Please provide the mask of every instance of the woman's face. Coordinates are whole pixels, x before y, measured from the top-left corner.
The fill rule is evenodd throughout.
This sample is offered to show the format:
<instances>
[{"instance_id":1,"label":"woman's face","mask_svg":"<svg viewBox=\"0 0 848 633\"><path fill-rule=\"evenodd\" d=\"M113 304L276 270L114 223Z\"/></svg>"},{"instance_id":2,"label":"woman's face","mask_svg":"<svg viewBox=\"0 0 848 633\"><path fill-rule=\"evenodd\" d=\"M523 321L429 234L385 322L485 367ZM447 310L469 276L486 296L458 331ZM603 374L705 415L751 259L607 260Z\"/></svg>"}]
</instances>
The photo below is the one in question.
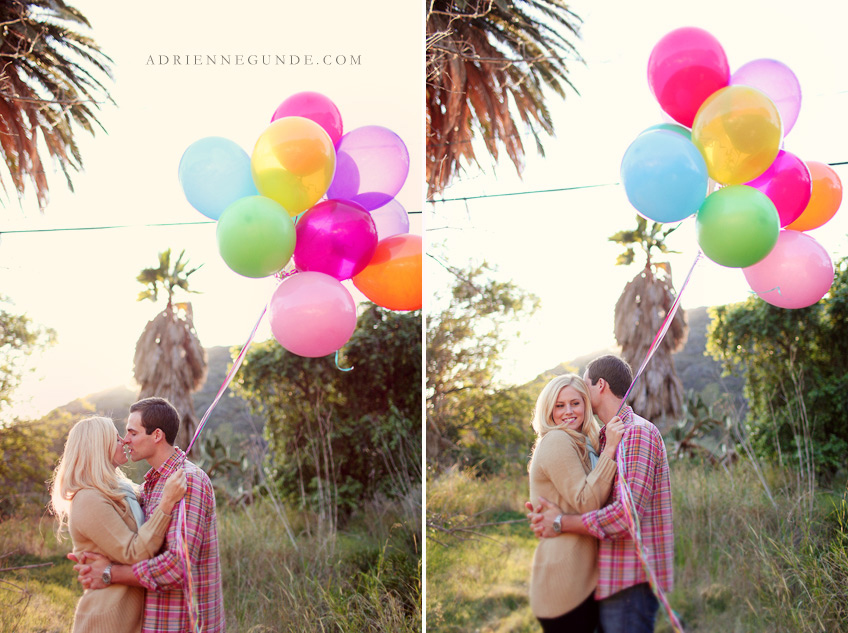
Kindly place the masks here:
<instances>
[{"instance_id":1,"label":"woman's face","mask_svg":"<svg viewBox=\"0 0 848 633\"><path fill-rule=\"evenodd\" d=\"M582 428L585 412L585 406L582 394L572 386L569 385L562 388L559 393L553 408L552 417L554 424L573 430L580 431Z\"/></svg>"},{"instance_id":2,"label":"woman's face","mask_svg":"<svg viewBox=\"0 0 848 633\"><path fill-rule=\"evenodd\" d=\"M112 457L112 462L115 467L120 466L127 463L128 459L124 449L124 443L120 435L116 433L116 439L113 450Z\"/></svg>"}]
</instances>

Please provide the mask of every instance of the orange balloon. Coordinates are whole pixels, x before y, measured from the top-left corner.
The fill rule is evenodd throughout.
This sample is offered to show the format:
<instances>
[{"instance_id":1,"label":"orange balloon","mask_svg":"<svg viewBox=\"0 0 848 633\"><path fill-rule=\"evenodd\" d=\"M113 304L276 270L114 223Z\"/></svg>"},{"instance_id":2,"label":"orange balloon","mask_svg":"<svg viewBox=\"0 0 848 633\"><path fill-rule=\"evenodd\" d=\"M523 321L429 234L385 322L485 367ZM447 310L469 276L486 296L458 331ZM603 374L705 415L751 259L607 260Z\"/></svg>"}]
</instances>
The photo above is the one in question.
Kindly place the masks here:
<instances>
[{"instance_id":1,"label":"orange balloon","mask_svg":"<svg viewBox=\"0 0 848 633\"><path fill-rule=\"evenodd\" d=\"M784 228L799 231L805 231L822 226L832 218L840 207L842 199L842 186L841 181L835 171L828 164L812 161L804 161L810 171L812 182L812 194L809 202L800 216Z\"/></svg>"},{"instance_id":2,"label":"orange balloon","mask_svg":"<svg viewBox=\"0 0 848 633\"><path fill-rule=\"evenodd\" d=\"M332 141L324 129L312 120L295 116L279 118L271 123L257 140L251 159L251 166L254 182L260 194L281 204L291 216L298 215L315 204L328 190L335 171L336 154Z\"/></svg>"},{"instance_id":3,"label":"orange balloon","mask_svg":"<svg viewBox=\"0 0 848 633\"><path fill-rule=\"evenodd\" d=\"M368 266L352 278L354 284L369 300L382 307L393 310L416 310L422 308L422 236L410 234L400 234L385 238L378 243L375 253Z\"/></svg>"}]
</instances>

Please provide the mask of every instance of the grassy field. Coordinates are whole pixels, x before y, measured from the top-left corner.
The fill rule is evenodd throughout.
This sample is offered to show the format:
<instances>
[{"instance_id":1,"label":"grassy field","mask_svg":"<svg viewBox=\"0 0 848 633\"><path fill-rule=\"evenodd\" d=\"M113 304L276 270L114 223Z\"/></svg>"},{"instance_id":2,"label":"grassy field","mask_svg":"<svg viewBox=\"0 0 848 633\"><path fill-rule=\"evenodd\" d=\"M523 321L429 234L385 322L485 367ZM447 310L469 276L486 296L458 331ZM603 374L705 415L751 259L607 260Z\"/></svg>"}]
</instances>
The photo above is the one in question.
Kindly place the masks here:
<instances>
[{"instance_id":1,"label":"grassy field","mask_svg":"<svg viewBox=\"0 0 848 633\"><path fill-rule=\"evenodd\" d=\"M242 509L219 509L219 525L227 631L257 633L286 632L412 632L421 630L420 509L412 498L408 503L371 503L345 530L323 535L314 516L287 514L294 539L289 537L279 508L266 502ZM56 542L52 517L5 520L0 529L0 633L63 633L69 631L74 609L81 592L71 565L64 557L71 547L68 541ZM13 572L8 568L41 565Z\"/></svg>"},{"instance_id":2,"label":"grassy field","mask_svg":"<svg viewBox=\"0 0 848 633\"><path fill-rule=\"evenodd\" d=\"M675 521L675 590L667 597L689 632L718 633L773 631L780 633L848 633L848 502L844 481L836 491L801 492L807 488L789 471L768 468L760 478L750 463L741 462L728 469L682 461L671 464ZM507 633L540 631L527 603L528 578L535 542L522 509L527 493L527 471L519 470L483 480L455 469L428 482L427 603L426 623L428 633L469 631ZM673 629L661 613L655 631L665 633Z\"/></svg>"}]
</instances>

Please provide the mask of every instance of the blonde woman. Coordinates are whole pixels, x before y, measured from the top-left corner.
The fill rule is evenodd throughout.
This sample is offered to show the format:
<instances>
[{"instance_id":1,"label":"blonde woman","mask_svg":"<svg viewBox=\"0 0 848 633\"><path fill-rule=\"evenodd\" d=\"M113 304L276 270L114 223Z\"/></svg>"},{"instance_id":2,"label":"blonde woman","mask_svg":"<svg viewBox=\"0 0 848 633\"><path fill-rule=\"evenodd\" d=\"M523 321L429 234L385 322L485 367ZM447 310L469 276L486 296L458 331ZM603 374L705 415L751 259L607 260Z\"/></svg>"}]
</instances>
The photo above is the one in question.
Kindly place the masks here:
<instances>
[{"instance_id":1,"label":"blonde woman","mask_svg":"<svg viewBox=\"0 0 848 633\"><path fill-rule=\"evenodd\" d=\"M162 545L169 523L172 510L186 492L185 476L181 470L168 478L160 504L147 522L142 525L143 516L132 485L119 467L127 462L123 441L110 418L91 417L78 421L70 431L61 460L55 469L51 489L51 504L59 522L59 533L67 525L73 544L73 552L78 556L83 552L94 552L102 554L117 562L129 564L153 557ZM97 591L86 590L76 608L72 631L79 633L140 633L145 596L143 588L116 584Z\"/></svg>"},{"instance_id":2,"label":"blonde woman","mask_svg":"<svg viewBox=\"0 0 848 633\"><path fill-rule=\"evenodd\" d=\"M590 396L583 379L573 374L566 374L552 379L543 389L537 399L533 423L537 436L529 469L530 481L530 498L535 501L543 497L559 506L565 514L578 514L601 507L609 497L616 470L615 452L623 431L623 424L616 418L605 426L606 446L601 455L597 455L599 427L593 415ZM565 631L569 633L595 632L598 622L598 610L593 594L598 580L597 557L597 540L590 536L563 534L556 538L541 539L536 549L532 567L530 589L530 605L544 632Z\"/></svg>"}]
</instances>

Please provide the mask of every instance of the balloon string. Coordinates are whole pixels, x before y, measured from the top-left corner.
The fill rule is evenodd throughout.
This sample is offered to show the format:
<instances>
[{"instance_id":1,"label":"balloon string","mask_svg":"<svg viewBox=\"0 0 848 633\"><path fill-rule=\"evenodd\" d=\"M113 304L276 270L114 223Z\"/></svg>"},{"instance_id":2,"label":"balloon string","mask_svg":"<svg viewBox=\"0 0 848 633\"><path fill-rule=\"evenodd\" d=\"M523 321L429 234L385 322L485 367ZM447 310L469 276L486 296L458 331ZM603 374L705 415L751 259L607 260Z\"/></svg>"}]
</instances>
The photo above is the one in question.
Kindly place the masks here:
<instances>
[{"instance_id":1,"label":"balloon string","mask_svg":"<svg viewBox=\"0 0 848 633\"><path fill-rule=\"evenodd\" d=\"M353 369L353 367L344 368L339 365L339 350L336 350L335 355L335 362L337 369L338 369L345 372L354 370Z\"/></svg>"},{"instance_id":2,"label":"balloon string","mask_svg":"<svg viewBox=\"0 0 848 633\"><path fill-rule=\"evenodd\" d=\"M234 377L241 365L263 319L268 309L267 303L261 313L246 342L224 380L213 401L207 409L196 429L194 435L185 452L189 453L210 415Z\"/></svg>"},{"instance_id":3,"label":"balloon string","mask_svg":"<svg viewBox=\"0 0 848 633\"><path fill-rule=\"evenodd\" d=\"M755 294L760 297L769 293L773 292L777 292L779 296L782 296L781 286L777 286L771 289L763 291L755 291L753 290L749 291L751 294Z\"/></svg>"},{"instance_id":4,"label":"balloon string","mask_svg":"<svg viewBox=\"0 0 848 633\"><path fill-rule=\"evenodd\" d=\"M196 598L190 562L190 554L188 549L187 526L185 511L185 499L183 498L180 502L177 520L177 550L181 555L184 572L183 579L183 591L187 597L190 626L192 631L199 633L200 629L197 615L199 611ZM193 437L185 451L188 455L210 415L234 377L240 367L264 317L268 308L267 303L261 313L246 342L225 378L214 399L204 414L196 429Z\"/></svg>"},{"instance_id":5,"label":"balloon string","mask_svg":"<svg viewBox=\"0 0 848 633\"><path fill-rule=\"evenodd\" d=\"M647 353L622 400L622 403L618 413L624 407L628 397L639 378L642 374L647 364L664 338L677 312L683 293L688 285L696 266L704 254L699 250L691 267L676 297L659 330L656 334L649 348Z\"/></svg>"},{"instance_id":6,"label":"balloon string","mask_svg":"<svg viewBox=\"0 0 848 633\"><path fill-rule=\"evenodd\" d=\"M638 514L635 511L630 487L626 477L626 455L623 441L618 447L618 453L617 464L618 468L620 497L636 552L646 574L650 587L662 605L675 632L683 633L683 629L678 617L670 605L657 579L648 559L648 554L642 540ZM628 389L623 398L617 414L620 415L634 386L652 357L664 338L678 310L681 298L703 253L699 250L670 310L667 314Z\"/></svg>"}]
</instances>

